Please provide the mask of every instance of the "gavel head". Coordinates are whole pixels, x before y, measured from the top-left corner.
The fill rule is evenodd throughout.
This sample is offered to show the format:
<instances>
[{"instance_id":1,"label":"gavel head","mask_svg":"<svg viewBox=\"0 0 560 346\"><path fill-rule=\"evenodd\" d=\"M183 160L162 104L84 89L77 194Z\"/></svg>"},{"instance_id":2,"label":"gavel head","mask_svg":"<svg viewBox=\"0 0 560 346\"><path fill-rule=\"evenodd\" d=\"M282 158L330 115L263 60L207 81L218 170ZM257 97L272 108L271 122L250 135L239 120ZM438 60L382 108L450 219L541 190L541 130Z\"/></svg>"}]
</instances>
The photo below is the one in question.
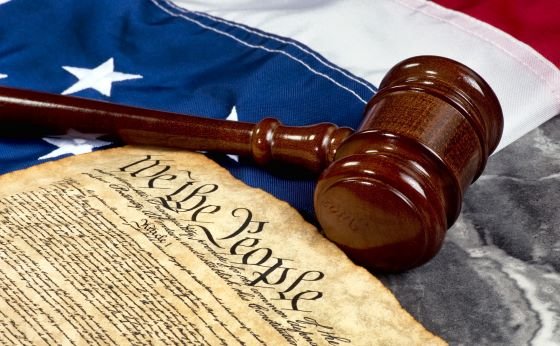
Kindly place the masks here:
<instances>
[{"instance_id":1,"label":"gavel head","mask_svg":"<svg viewBox=\"0 0 560 346\"><path fill-rule=\"evenodd\" d=\"M491 152L497 147L503 128L503 117L497 97L486 82L468 67L447 58L428 56L422 56L405 60L390 70L381 83L379 90L366 107L365 118L356 133L344 140L338 148L333 162L320 176L314 199L317 218L328 238L338 244L355 262L376 271L397 271L409 269L424 263L433 257L441 247L446 231L458 217L465 190L481 173Z\"/></svg>"}]
</instances>

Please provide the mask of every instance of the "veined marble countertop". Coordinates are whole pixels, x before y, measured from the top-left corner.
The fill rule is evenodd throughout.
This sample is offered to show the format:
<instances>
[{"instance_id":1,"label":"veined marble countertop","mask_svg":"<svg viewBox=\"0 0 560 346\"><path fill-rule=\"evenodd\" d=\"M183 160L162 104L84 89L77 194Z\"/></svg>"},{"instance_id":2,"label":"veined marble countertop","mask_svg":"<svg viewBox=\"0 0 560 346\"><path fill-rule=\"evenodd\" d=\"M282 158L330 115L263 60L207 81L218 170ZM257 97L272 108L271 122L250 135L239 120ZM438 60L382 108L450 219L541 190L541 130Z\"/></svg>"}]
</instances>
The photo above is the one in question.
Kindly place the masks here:
<instances>
[{"instance_id":1,"label":"veined marble countertop","mask_svg":"<svg viewBox=\"0 0 560 346\"><path fill-rule=\"evenodd\" d=\"M417 269L399 275L385 275L380 278L393 292L405 308L428 329L442 337L453 345L560 345L560 117L559 115L490 158L484 174L471 186L466 194L461 215L456 223L448 232L442 250L431 262Z\"/></svg>"}]
</instances>

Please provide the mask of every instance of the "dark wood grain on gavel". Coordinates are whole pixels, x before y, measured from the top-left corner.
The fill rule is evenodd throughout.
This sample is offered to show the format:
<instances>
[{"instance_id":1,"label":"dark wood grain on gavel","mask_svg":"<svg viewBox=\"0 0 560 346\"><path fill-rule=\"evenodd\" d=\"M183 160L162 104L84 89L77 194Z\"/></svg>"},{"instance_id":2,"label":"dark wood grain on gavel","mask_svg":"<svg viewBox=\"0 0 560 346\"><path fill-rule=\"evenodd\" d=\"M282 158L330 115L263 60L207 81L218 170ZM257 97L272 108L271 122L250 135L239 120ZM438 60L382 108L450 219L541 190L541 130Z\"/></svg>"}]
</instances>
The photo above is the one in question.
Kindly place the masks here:
<instances>
[{"instance_id":1,"label":"dark wood grain on gavel","mask_svg":"<svg viewBox=\"0 0 560 346\"><path fill-rule=\"evenodd\" d=\"M136 108L97 101L0 87L0 117L2 122L31 125L52 130L76 129L81 131L106 133L119 137L124 143L166 146L252 156L257 163L265 164L273 160L300 165L312 171L321 172L314 198L316 215L327 237L334 242L357 263L374 270L391 271L405 270L423 264L434 256L441 247L446 230L454 223L460 212L464 191L482 173L488 157L498 144L503 126L502 112L497 98L486 82L468 67L449 59L431 56L421 56L405 60L390 70L381 83L379 91L367 105L364 120L356 132L327 123L301 127L282 126L277 120L267 118L256 124L203 118Z\"/></svg>"}]
</instances>

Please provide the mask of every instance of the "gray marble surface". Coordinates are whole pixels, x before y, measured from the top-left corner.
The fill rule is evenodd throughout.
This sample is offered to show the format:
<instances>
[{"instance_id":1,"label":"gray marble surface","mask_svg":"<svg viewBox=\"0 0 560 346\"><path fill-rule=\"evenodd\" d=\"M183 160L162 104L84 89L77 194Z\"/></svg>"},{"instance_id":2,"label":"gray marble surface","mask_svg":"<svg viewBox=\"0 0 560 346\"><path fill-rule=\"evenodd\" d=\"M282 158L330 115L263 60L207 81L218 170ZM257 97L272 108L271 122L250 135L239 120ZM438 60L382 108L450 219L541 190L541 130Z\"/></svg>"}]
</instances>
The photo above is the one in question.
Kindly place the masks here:
<instances>
[{"instance_id":1,"label":"gray marble surface","mask_svg":"<svg viewBox=\"0 0 560 346\"><path fill-rule=\"evenodd\" d=\"M402 274L381 276L382 280L393 292L405 308L428 329L442 337L453 345L560 345L560 116L557 116L493 156L490 160L483 176L471 186L466 195L461 216L457 222L448 232L442 251L427 265Z\"/></svg>"}]
</instances>

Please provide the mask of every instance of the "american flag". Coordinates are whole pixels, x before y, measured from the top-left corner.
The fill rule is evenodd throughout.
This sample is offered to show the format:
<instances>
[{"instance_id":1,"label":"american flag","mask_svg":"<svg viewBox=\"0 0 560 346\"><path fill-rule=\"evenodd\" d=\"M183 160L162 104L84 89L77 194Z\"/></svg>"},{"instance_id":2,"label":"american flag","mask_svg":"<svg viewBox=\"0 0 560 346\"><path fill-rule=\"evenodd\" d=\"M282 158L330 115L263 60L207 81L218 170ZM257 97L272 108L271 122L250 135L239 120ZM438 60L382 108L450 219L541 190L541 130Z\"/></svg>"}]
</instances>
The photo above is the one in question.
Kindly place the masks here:
<instances>
[{"instance_id":1,"label":"american flag","mask_svg":"<svg viewBox=\"0 0 560 346\"><path fill-rule=\"evenodd\" d=\"M560 32L557 18L550 14L560 13L559 2L534 1L526 8L518 8L523 1L493 1L479 2L406 0L284 1L232 1L145 0L140 1L91 0L0 0L0 85L103 100L117 103L216 118L254 122L271 115L287 125L302 125L326 121L355 128L360 122L365 104L374 95L383 76L395 63L414 55L442 55L462 62L481 74L495 90L504 109L505 127L500 149L560 112ZM71 132L23 136L0 135L0 174L68 156L119 145L101 134ZM290 203L308 217L312 214L313 181L308 177L280 175L257 168L247 159L228 156L212 156L235 176L253 186L257 186ZM523 25L523 20L531 22L532 30Z\"/></svg>"}]
</instances>

